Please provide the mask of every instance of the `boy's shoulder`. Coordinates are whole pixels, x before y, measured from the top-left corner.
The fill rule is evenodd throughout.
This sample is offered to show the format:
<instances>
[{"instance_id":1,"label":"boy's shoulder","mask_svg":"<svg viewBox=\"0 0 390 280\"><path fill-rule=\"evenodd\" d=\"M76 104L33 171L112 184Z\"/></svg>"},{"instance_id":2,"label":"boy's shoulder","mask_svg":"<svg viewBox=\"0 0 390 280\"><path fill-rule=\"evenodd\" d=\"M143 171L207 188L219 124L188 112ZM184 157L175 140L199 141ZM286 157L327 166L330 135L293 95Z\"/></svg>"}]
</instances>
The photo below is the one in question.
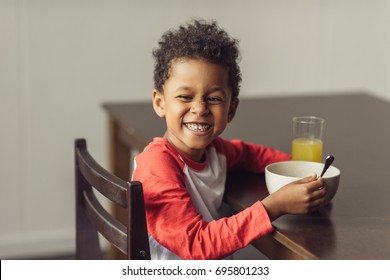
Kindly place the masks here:
<instances>
[{"instance_id":1,"label":"boy's shoulder","mask_svg":"<svg viewBox=\"0 0 390 280\"><path fill-rule=\"evenodd\" d=\"M170 166L174 165L178 167L182 167L181 161L177 152L166 139L157 137L153 139L153 141L149 143L141 153L136 156L137 164L141 163L145 163L150 166L150 165L163 166Z\"/></svg>"},{"instance_id":2,"label":"boy's shoulder","mask_svg":"<svg viewBox=\"0 0 390 280\"><path fill-rule=\"evenodd\" d=\"M166 139L159 137L155 137L152 142L150 142L138 156L146 156L154 158L154 157L158 157L175 156L175 151L171 145Z\"/></svg>"},{"instance_id":3,"label":"boy's shoulder","mask_svg":"<svg viewBox=\"0 0 390 280\"><path fill-rule=\"evenodd\" d=\"M177 183L179 185L184 185L184 163L180 160L179 156L166 139L160 138L156 138L148 144L142 152L135 156L134 163L134 167L132 179L134 180L143 182L144 186L144 190L160 186L161 182Z\"/></svg>"},{"instance_id":4,"label":"boy's shoulder","mask_svg":"<svg viewBox=\"0 0 390 280\"><path fill-rule=\"evenodd\" d=\"M230 140L219 137L217 137L212 143L211 145L215 147L216 151L219 153L225 154L229 154L238 147L242 146L244 142L242 140L236 139Z\"/></svg>"}]
</instances>

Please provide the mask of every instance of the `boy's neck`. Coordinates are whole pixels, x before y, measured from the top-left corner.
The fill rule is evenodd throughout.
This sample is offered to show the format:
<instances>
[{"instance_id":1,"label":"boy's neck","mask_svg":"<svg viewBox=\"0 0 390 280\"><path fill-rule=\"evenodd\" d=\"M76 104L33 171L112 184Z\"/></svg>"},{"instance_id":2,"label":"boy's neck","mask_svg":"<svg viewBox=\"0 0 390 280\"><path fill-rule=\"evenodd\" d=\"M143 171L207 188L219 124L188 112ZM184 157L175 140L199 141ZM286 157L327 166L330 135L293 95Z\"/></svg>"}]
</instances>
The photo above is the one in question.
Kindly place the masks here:
<instances>
[{"instance_id":1,"label":"boy's neck","mask_svg":"<svg viewBox=\"0 0 390 280\"><path fill-rule=\"evenodd\" d=\"M169 136L167 132L166 131L163 137L166 141L170 143L171 146L181 154L194 161L200 163L202 163L206 160L207 156L206 158L205 148L201 153L197 152L192 154L189 154L185 152L180 149L171 141Z\"/></svg>"}]
</instances>

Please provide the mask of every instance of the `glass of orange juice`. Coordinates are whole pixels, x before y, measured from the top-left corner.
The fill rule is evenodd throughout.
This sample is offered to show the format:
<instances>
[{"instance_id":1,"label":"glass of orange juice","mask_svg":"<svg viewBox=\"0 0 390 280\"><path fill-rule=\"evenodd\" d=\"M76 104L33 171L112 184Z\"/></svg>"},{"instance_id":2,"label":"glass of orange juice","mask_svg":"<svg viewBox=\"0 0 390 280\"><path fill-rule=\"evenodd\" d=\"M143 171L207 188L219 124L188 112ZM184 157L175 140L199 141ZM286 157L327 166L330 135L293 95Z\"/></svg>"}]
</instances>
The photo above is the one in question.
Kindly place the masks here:
<instances>
[{"instance_id":1,"label":"glass of orange juice","mask_svg":"<svg viewBox=\"0 0 390 280\"><path fill-rule=\"evenodd\" d=\"M325 119L313 116L305 116L301 117L293 117L293 129L292 152L292 160L310 161L321 162L322 160L322 155L323 145L322 138L323 126Z\"/></svg>"}]
</instances>

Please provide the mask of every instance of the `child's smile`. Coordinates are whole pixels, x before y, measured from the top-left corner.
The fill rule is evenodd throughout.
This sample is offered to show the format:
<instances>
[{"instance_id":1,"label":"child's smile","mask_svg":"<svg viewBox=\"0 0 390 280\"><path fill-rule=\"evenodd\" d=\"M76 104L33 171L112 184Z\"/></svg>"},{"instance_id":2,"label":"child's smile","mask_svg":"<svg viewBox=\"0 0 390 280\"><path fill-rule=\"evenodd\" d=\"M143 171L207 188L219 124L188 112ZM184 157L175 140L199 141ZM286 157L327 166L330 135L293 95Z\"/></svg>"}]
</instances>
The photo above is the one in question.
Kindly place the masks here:
<instances>
[{"instance_id":1,"label":"child's smile","mask_svg":"<svg viewBox=\"0 0 390 280\"><path fill-rule=\"evenodd\" d=\"M231 90L228 84L228 74L226 69L221 66L201 60L193 59L182 59L172 62L170 74L163 87L163 93L154 89L153 96L153 102L156 113L161 117L166 118L167 128L165 136L179 151L196 161L201 161L205 149L211 142L223 132L227 124L234 115L239 100L231 100Z\"/></svg>"},{"instance_id":2,"label":"child's smile","mask_svg":"<svg viewBox=\"0 0 390 280\"><path fill-rule=\"evenodd\" d=\"M190 122L192 123L186 123L184 124L187 128L195 133L200 135L203 134L208 131L211 127L212 126L207 124L201 123L194 123Z\"/></svg>"}]
</instances>

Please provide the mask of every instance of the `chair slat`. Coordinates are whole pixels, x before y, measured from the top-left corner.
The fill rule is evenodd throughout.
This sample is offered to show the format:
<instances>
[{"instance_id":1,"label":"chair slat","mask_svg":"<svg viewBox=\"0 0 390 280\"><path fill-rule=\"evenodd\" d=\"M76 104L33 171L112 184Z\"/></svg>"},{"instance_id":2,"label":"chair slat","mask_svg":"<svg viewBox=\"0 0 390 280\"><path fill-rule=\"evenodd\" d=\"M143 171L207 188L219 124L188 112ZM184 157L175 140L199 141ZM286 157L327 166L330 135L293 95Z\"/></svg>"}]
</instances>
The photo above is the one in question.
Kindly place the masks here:
<instances>
[{"instance_id":1,"label":"chair slat","mask_svg":"<svg viewBox=\"0 0 390 280\"><path fill-rule=\"evenodd\" d=\"M86 211L88 216L92 223L99 232L109 241L124 254L128 253L127 252L127 228L122 224L112 217L101 205L98 201L93 191L84 191L83 194L85 198L86 204Z\"/></svg>"},{"instance_id":2,"label":"chair slat","mask_svg":"<svg viewBox=\"0 0 390 280\"><path fill-rule=\"evenodd\" d=\"M127 184L128 183L124 181L113 175L108 172L95 161L86 150L81 150L77 149L76 154L81 172L87 181L103 195L114 202L125 208L127 207L126 190Z\"/></svg>"}]
</instances>

